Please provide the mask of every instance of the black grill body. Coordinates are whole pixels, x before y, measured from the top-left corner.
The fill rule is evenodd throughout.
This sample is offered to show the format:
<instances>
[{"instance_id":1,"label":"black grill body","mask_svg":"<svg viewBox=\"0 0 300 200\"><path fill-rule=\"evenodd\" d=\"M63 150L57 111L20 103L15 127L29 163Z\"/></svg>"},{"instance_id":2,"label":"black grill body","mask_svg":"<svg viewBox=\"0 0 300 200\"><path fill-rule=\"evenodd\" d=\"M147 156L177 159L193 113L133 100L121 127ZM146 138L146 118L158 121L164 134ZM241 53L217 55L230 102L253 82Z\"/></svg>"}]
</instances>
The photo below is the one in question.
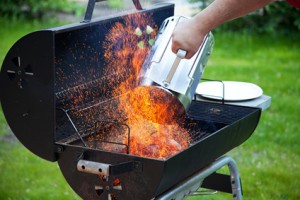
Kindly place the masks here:
<instances>
[{"instance_id":1,"label":"black grill body","mask_svg":"<svg viewBox=\"0 0 300 200\"><path fill-rule=\"evenodd\" d=\"M130 155L85 148L68 144L62 144L64 151L60 156L58 162L61 170L72 188L85 199L106 199L108 194L113 194L118 199L150 199L157 196L169 189L177 183L187 178L212 162L219 157L242 143L249 138L257 126L261 112L259 108L252 108L226 105L215 103L199 102L193 101L190 110L186 119L186 128L191 132L197 131L200 135L195 135L193 143L190 147L166 160L159 160L140 157ZM113 165L117 165L121 163L132 162L139 163L139 167L130 171L110 176L108 181L104 181L96 175L87 174L80 172L74 167L79 159L89 160L94 162L107 163ZM105 190L100 196L95 190L95 186L108 186L112 188L112 184L115 179L119 179L122 186L122 191L112 189ZM193 127L189 126L193 123Z\"/></svg>"}]
</instances>

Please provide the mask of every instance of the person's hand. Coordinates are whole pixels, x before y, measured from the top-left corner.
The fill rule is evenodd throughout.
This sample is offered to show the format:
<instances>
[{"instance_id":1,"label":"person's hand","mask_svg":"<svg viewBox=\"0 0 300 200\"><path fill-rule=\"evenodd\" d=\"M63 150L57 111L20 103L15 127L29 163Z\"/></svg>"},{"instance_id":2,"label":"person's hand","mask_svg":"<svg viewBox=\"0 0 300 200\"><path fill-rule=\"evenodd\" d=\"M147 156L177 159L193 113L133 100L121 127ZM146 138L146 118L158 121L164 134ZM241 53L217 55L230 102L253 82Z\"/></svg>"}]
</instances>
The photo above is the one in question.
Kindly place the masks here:
<instances>
[{"instance_id":1,"label":"person's hand","mask_svg":"<svg viewBox=\"0 0 300 200\"><path fill-rule=\"evenodd\" d=\"M194 22L195 18L191 19L190 19L180 22L175 28L172 35L172 51L176 54L179 49L181 49L187 51L186 58L188 59L192 57L198 50L203 41L204 38L206 34L206 32L201 32L201 29L196 25L198 24L199 26L199 22Z\"/></svg>"}]
</instances>

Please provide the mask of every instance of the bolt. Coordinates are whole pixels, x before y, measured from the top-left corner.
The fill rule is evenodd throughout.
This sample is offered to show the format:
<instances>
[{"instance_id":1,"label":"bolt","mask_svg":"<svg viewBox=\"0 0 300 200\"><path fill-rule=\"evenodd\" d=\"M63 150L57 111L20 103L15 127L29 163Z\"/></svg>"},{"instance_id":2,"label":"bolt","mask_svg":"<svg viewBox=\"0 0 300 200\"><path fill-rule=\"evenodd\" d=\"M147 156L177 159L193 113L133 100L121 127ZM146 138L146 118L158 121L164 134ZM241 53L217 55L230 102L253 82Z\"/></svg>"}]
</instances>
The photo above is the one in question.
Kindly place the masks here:
<instances>
[{"instance_id":1,"label":"bolt","mask_svg":"<svg viewBox=\"0 0 300 200\"><path fill-rule=\"evenodd\" d=\"M21 90L23 88L22 85L22 83L21 82L17 82L17 84Z\"/></svg>"},{"instance_id":2,"label":"bolt","mask_svg":"<svg viewBox=\"0 0 300 200\"><path fill-rule=\"evenodd\" d=\"M57 152L59 153L63 152L63 147L59 146L57 148Z\"/></svg>"},{"instance_id":3,"label":"bolt","mask_svg":"<svg viewBox=\"0 0 300 200\"><path fill-rule=\"evenodd\" d=\"M138 169L139 167L139 163L135 163L135 169Z\"/></svg>"}]
</instances>

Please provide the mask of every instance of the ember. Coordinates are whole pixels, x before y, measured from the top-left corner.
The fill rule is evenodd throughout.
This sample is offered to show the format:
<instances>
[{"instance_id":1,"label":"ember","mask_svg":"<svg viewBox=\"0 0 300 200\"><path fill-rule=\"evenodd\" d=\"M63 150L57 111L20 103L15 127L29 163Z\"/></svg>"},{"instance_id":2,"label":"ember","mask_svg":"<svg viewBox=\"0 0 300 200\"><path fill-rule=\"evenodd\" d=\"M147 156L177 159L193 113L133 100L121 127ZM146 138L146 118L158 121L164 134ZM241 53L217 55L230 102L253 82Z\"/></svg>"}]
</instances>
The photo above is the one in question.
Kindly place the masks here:
<instances>
[{"instance_id":1,"label":"ember","mask_svg":"<svg viewBox=\"0 0 300 200\"><path fill-rule=\"evenodd\" d=\"M132 134L130 140L130 153L136 155L144 157L156 158L161 159L166 159L183 150L188 147L189 141L189 135L187 131L177 125L167 125L157 124L147 121L141 122L131 123L130 126L132 129Z\"/></svg>"},{"instance_id":2,"label":"ember","mask_svg":"<svg viewBox=\"0 0 300 200\"><path fill-rule=\"evenodd\" d=\"M178 100L170 97L169 93L161 89L152 87L137 87L137 82L141 67L146 56L150 49L156 34L157 28L150 16L141 14L139 17L128 17L124 24L118 23L115 24L106 38L105 49L105 55L109 68L107 74L114 72L122 72L125 68L129 68L130 73L130 77L121 83L120 86L114 88L115 95L122 94L129 94L120 97L118 108L114 108L123 112L127 117L126 123L130 128L130 154L146 157L165 159L188 147L189 141L189 135L187 131L181 127L182 123L175 117L178 113L182 113L182 107L178 106ZM116 150L116 145L111 144L107 144L102 146L107 150ZM127 138L120 133L118 137L124 143L128 144ZM112 134L110 140L115 140L116 134ZM131 25L138 24L138 27Z\"/></svg>"},{"instance_id":3,"label":"ember","mask_svg":"<svg viewBox=\"0 0 300 200\"><path fill-rule=\"evenodd\" d=\"M183 150L189 146L189 142L191 139L189 133L183 128L182 128L177 124L172 125L160 124L155 123L141 119L130 119L126 122L130 129L130 149L129 153L133 155L152 158L162 159L166 159ZM128 145L128 129L120 124L113 124L102 130L97 132L96 137L92 136L88 137L89 146L94 148L98 148L103 150L116 152L121 153L126 153L127 149L128 148L124 145Z\"/></svg>"}]
</instances>

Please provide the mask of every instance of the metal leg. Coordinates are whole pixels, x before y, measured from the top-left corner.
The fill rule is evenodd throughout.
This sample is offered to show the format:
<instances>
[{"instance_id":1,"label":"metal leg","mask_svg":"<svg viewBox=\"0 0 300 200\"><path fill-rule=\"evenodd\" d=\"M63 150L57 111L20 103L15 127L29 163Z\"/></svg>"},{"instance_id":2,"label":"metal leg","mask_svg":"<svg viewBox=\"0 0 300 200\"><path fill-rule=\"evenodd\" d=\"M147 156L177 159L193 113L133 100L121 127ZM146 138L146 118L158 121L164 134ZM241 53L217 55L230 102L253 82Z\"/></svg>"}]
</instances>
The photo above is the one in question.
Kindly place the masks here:
<instances>
[{"instance_id":1,"label":"metal leg","mask_svg":"<svg viewBox=\"0 0 300 200\"><path fill-rule=\"evenodd\" d=\"M210 175L215 172L219 169L226 165L228 165L230 173L232 190L233 198L235 200L242 200L242 193L238 170L236 163L231 157L227 156L223 156L201 171L176 186L165 193L154 199L161 200L180 200L192 193L196 191L201 185L203 180Z\"/></svg>"},{"instance_id":2,"label":"metal leg","mask_svg":"<svg viewBox=\"0 0 300 200\"><path fill-rule=\"evenodd\" d=\"M242 190L239 176L238 171L238 169L235 161L231 158L231 161L227 164L229 168L230 172L231 180L232 189L233 199L236 200L242 200Z\"/></svg>"}]
</instances>

